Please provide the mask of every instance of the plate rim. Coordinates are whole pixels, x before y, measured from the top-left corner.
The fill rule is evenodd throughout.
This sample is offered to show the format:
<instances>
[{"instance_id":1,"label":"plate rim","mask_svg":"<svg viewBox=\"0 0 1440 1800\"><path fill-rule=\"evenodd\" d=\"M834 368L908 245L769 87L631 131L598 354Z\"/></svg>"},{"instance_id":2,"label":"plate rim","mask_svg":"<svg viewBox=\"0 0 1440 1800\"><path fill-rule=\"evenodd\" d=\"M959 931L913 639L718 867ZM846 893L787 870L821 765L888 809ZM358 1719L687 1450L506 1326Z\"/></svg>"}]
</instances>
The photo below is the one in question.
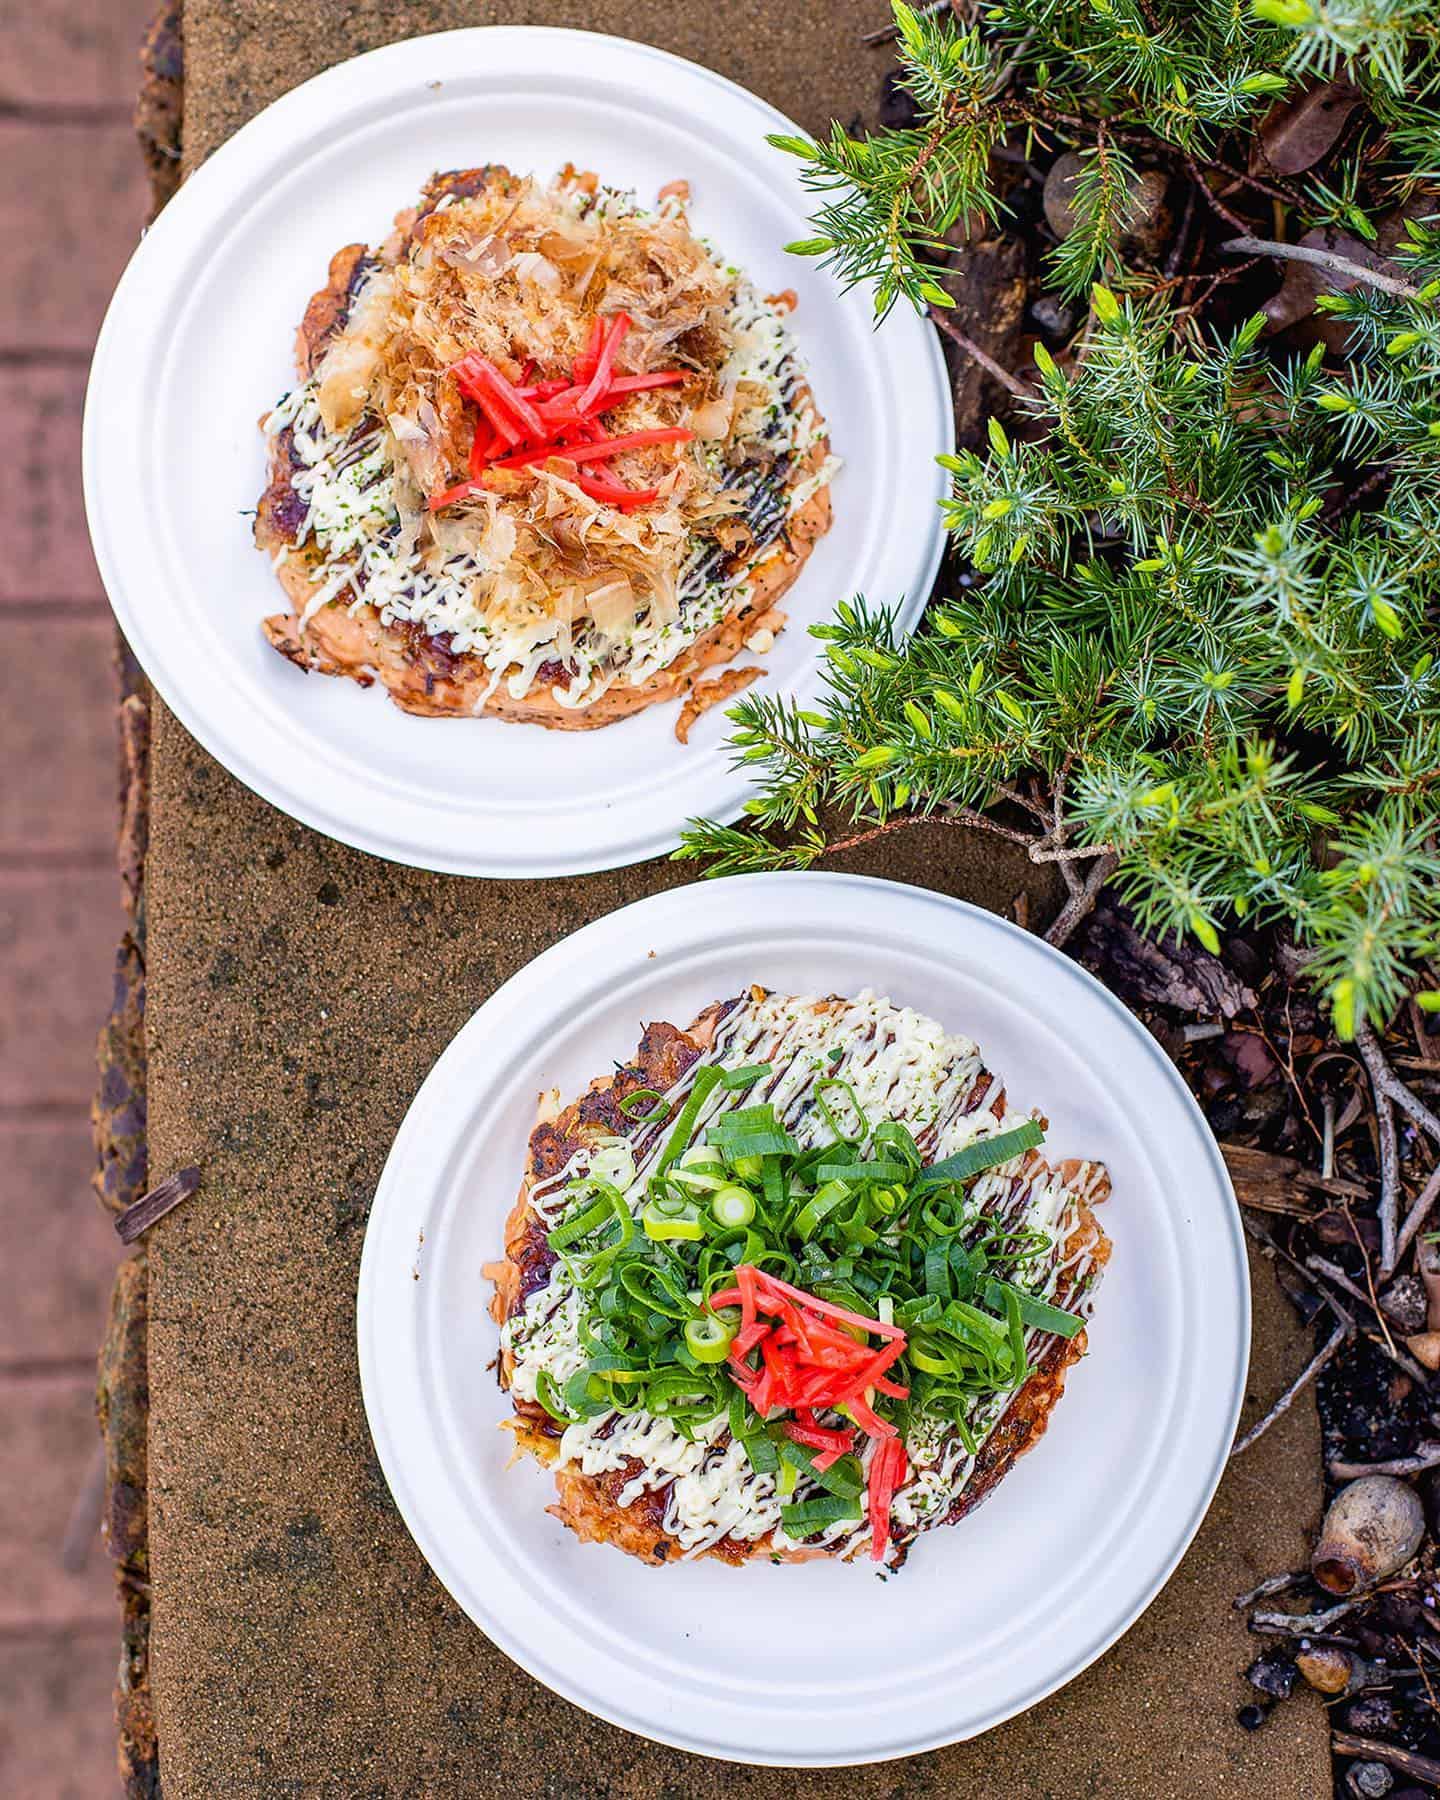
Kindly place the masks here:
<instances>
[{"instance_id":1,"label":"plate rim","mask_svg":"<svg viewBox=\"0 0 1440 1800\"><path fill-rule=\"evenodd\" d=\"M512 879L543 879L633 866L672 849L685 820L667 815L661 824L627 823L624 836L575 851L557 824L537 833L518 824L496 852L496 821L482 818L448 830L440 801L408 801L382 826L359 795L346 793L336 805L321 784L282 767L304 743L264 724L267 749L254 752L242 721L215 707L210 684L186 678L186 651L166 648L167 623L149 597L155 585L175 587L155 532L126 547L119 514L106 495L118 434L107 402L136 343L149 347L144 316L173 293L197 252L197 241L232 191L245 201L254 193L257 168L283 166L285 139L300 136L318 100L342 113L356 78L387 82L390 92L406 95L417 86L415 60L463 50L474 60L457 68L456 79L476 74L489 49L516 53L565 45L580 57L602 45L606 55L642 65L658 62L750 109L759 133L800 129L770 102L711 68L639 40L567 27L489 24L398 39L329 66L273 100L209 155L142 235L111 297L88 370L82 429L82 487L92 546L112 612L161 698L191 736L247 788L288 816L342 843L392 862L437 873ZM910 333L907 353L926 367L925 398L936 414L935 454L954 452L954 421L947 370L938 332L928 319L904 314L885 329ZM935 585L947 543L939 508L945 484L935 477L935 515L910 589L885 597L906 637L916 628ZM703 747L715 801L681 794L682 807L728 821L737 817L753 788L725 744ZM796 671L796 681L813 682L819 655ZM849 596L837 586L831 609ZM778 696L795 692L790 684L776 684Z\"/></svg>"},{"instance_id":2,"label":"plate rim","mask_svg":"<svg viewBox=\"0 0 1440 1800\"><path fill-rule=\"evenodd\" d=\"M1203 1523L1225 1471L1245 1396L1251 1348L1252 1311L1248 1261L1236 1195L1216 1139L1179 1071L1131 1011L1085 968L1055 947L984 907L905 881L825 871L740 875L687 884L643 897L583 925L539 953L486 997L448 1042L415 1092L387 1155L368 1217L357 1282L356 1345L363 1404L374 1448L401 1519L435 1576L472 1623L496 1648L572 1705L638 1736L695 1754L755 1767L848 1767L893 1761L982 1735L1046 1699L1081 1674L1128 1632L1170 1580ZM639 1721L582 1689L582 1674L518 1647L505 1619L483 1621L450 1584L446 1571L458 1571L459 1561L412 1513L405 1481L391 1482L401 1456L381 1407L376 1338L380 1293L381 1222L408 1156L408 1142L421 1132L427 1088L432 1107L456 1070L463 1068L487 1012L517 1007L568 963L585 955L586 943L625 920L636 926L637 915L683 905L691 887L761 896L760 907L743 915L764 922L764 893L783 883L803 883L809 891L861 897L873 921L877 899L924 906L929 903L1021 941L1102 1001L1157 1070L1188 1113L1222 1200L1223 1237L1231 1266L1237 1334L1231 1348L1228 1403L1221 1409L1226 1429L1217 1437L1202 1481L1195 1485L1184 1521L1174 1528L1162 1561L1127 1606L1067 1660L1064 1666L1005 1704L988 1709L982 1722L958 1735L945 1728L898 1743L883 1744L866 1755L770 1754ZM697 922L687 940L697 942L704 928Z\"/></svg>"}]
</instances>

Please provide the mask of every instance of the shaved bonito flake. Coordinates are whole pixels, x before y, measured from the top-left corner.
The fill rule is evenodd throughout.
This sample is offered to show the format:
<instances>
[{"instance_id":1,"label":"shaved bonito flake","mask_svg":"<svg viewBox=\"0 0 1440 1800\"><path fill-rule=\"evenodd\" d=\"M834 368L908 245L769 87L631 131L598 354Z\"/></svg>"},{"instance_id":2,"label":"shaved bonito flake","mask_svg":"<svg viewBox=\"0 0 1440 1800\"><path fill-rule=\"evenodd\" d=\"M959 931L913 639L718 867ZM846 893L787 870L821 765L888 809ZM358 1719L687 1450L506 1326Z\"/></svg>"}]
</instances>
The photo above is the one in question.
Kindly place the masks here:
<instances>
[{"instance_id":1,"label":"shaved bonito flake","mask_svg":"<svg viewBox=\"0 0 1440 1800\"><path fill-rule=\"evenodd\" d=\"M333 673L353 673L351 641L329 627L331 603L374 623L369 636L404 660L432 656L466 691L451 707L427 684L418 710L482 711L497 693L512 705L537 696L561 712L583 713L610 691L646 689L729 618L755 610L799 569L815 531L787 538L787 526L825 494L837 470L788 328L789 303L764 297L690 228L682 200L671 195L653 212L571 170L547 185L494 168L439 178L376 256L356 251L344 293L326 290L312 344L314 365L264 420L273 476L256 525L261 544L288 553L276 570L297 605L294 621L271 620L270 639L291 658ZM609 371L615 390L571 443L577 463L547 434L551 458L511 456L506 394L520 410L548 407L585 366L588 344L618 319L627 324ZM473 364L499 380L498 400L466 377Z\"/></svg>"}]
</instances>

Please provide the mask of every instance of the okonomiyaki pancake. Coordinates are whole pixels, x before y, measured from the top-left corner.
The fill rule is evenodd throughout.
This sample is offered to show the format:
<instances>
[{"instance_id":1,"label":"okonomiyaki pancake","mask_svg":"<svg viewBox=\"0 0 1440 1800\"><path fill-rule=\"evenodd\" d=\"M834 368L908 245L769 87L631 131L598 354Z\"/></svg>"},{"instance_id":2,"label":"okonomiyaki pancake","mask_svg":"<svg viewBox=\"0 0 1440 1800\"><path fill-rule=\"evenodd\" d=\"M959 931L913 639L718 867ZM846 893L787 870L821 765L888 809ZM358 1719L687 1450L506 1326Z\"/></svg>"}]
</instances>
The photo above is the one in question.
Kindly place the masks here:
<instances>
[{"instance_id":1,"label":"okonomiyaki pancake","mask_svg":"<svg viewBox=\"0 0 1440 1800\"><path fill-rule=\"evenodd\" d=\"M421 716L485 714L565 729L596 728L668 698L688 699L680 737L700 711L744 685L758 667L695 686L704 669L771 648L786 619L777 605L831 521L829 485L836 463L787 326L794 295L765 296L689 227L684 183L671 184L652 210L570 167L548 185L494 165L437 175L379 249L353 244L338 251L298 330L298 383L263 420L270 470L254 526L290 605L264 623L269 643L302 669L383 685L400 708Z\"/></svg>"},{"instance_id":2,"label":"okonomiyaki pancake","mask_svg":"<svg viewBox=\"0 0 1440 1800\"><path fill-rule=\"evenodd\" d=\"M868 1556L897 1568L920 1532L964 1518L1043 1435L1071 1367L1085 1352L1090 1301L1111 1249L1093 1211L1110 1189L1100 1163L1042 1157L1043 1121L1014 1109L974 1042L869 991L852 998L788 996L756 988L708 1008L688 1027L648 1025L634 1057L569 1104L545 1095L500 1260L488 1267L501 1334L500 1380L511 1396L516 1441L554 1471L558 1497L551 1510L583 1540L610 1544L653 1563L705 1555L729 1562Z\"/></svg>"}]
</instances>

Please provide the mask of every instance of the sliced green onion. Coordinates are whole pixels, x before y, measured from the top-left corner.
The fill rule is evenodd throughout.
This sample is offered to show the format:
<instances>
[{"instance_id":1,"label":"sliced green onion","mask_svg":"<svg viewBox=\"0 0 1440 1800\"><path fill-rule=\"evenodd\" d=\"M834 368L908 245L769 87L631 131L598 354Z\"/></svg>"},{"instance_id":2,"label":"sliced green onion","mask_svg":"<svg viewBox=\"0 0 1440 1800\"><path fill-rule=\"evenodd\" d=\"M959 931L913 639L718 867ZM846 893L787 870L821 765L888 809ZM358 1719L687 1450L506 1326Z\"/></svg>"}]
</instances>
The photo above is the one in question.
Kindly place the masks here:
<instances>
[{"instance_id":1,"label":"sliced green onion","mask_svg":"<svg viewBox=\"0 0 1440 1800\"><path fill-rule=\"evenodd\" d=\"M570 1255L569 1261L577 1276L583 1271L586 1281L594 1281L613 1264L618 1255L630 1244L634 1231L633 1217L623 1195L613 1184L591 1176L585 1178L580 1187L581 1194L598 1189L599 1197L578 1216L549 1234L547 1240L551 1247L562 1251L577 1239L604 1227L604 1221L593 1222L598 1207L608 1208L618 1229L618 1235L593 1251Z\"/></svg>"},{"instance_id":2,"label":"sliced green onion","mask_svg":"<svg viewBox=\"0 0 1440 1800\"><path fill-rule=\"evenodd\" d=\"M622 1265L619 1271L619 1283L630 1298L662 1318L682 1321L694 1315L695 1307L667 1269L640 1258L635 1258Z\"/></svg>"},{"instance_id":3,"label":"sliced green onion","mask_svg":"<svg viewBox=\"0 0 1440 1800\"><path fill-rule=\"evenodd\" d=\"M962 1300L968 1300L973 1296L985 1268L984 1254L973 1254L968 1251L958 1238L952 1237L949 1241L949 1260L956 1297Z\"/></svg>"},{"instance_id":4,"label":"sliced green onion","mask_svg":"<svg viewBox=\"0 0 1440 1800\"><path fill-rule=\"evenodd\" d=\"M966 1341L982 1345L992 1346L1005 1341L1006 1331L1004 1324L992 1315L962 1301L952 1301L945 1307L942 1318L945 1328Z\"/></svg>"},{"instance_id":5,"label":"sliced green onion","mask_svg":"<svg viewBox=\"0 0 1440 1800\"><path fill-rule=\"evenodd\" d=\"M876 1125L872 1133L872 1142L876 1145L887 1145L905 1164L908 1171L919 1170L922 1165L923 1157L913 1135L907 1127L898 1121L885 1120Z\"/></svg>"},{"instance_id":6,"label":"sliced green onion","mask_svg":"<svg viewBox=\"0 0 1440 1800\"><path fill-rule=\"evenodd\" d=\"M754 1194L744 1187L732 1183L722 1187L711 1195L709 1204L712 1215L721 1225L731 1229L738 1229L749 1225L755 1217L757 1208Z\"/></svg>"},{"instance_id":7,"label":"sliced green onion","mask_svg":"<svg viewBox=\"0 0 1440 1800\"><path fill-rule=\"evenodd\" d=\"M868 1118L850 1083L832 1075L816 1081L814 1088L816 1106L840 1141L853 1147L864 1142L870 1131ZM841 1126L825 1095L833 1090L844 1095L858 1120L858 1130L848 1132Z\"/></svg>"},{"instance_id":8,"label":"sliced green onion","mask_svg":"<svg viewBox=\"0 0 1440 1800\"><path fill-rule=\"evenodd\" d=\"M1028 1120L1017 1128L975 1141L950 1157L921 1171L919 1186L924 1187L967 1180L989 1168L1000 1165L1027 1150L1038 1147L1044 1140L1043 1130L1036 1121Z\"/></svg>"},{"instance_id":9,"label":"sliced green onion","mask_svg":"<svg viewBox=\"0 0 1440 1800\"><path fill-rule=\"evenodd\" d=\"M606 1394L596 1394L589 1368L582 1368L574 1373L565 1384L563 1392L564 1404L571 1416L582 1419L596 1417L606 1412L614 1410L613 1396Z\"/></svg>"},{"instance_id":10,"label":"sliced green onion","mask_svg":"<svg viewBox=\"0 0 1440 1800\"><path fill-rule=\"evenodd\" d=\"M737 1325L714 1313L707 1313L686 1322L683 1332L685 1344L696 1361L703 1364L724 1362L736 1333Z\"/></svg>"},{"instance_id":11,"label":"sliced green onion","mask_svg":"<svg viewBox=\"0 0 1440 1800\"><path fill-rule=\"evenodd\" d=\"M794 1539L801 1539L839 1520L859 1519L861 1515L860 1496L848 1497L827 1495L789 1505L781 1509L781 1523L786 1535ZM788 1465L782 1465L782 1477Z\"/></svg>"},{"instance_id":12,"label":"sliced green onion","mask_svg":"<svg viewBox=\"0 0 1440 1800\"><path fill-rule=\"evenodd\" d=\"M931 1340L913 1334L908 1340L905 1355L915 1368L931 1374L945 1374L951 1372L953 1364L950 1354L941 1347L933 1344Z\"/></svg>"},{"instance_id":13,"label":"sliced green onion","mask_svg":"<svg viewBox=\"0 0 1440 1800\"><path fill-rule=\"evenodd\" d=\"M752 1467L759 1474L775 1473L780 1467L778 1452L774 1443L764 1431L757 1430L739 1438Z\"/></svg>"},{"instance_id":14,"label":"sliced green onion","mask_svg":"<svg viewBox=\"0 0 1440 1800\"><path fill-rule=\"evenodd\" d=\"M662 1173L688 1146L693 1135L697 1118L706 1100L722 1078L721 1072L713 1065L706 1065L698 1070L689 1095L678 1117L673 1131L657 1167L657 1173Z\"/></svg>"},{"instance_id":15,"label":"sliced green onion","mask_svg":"<svg viewBox=\"0 0 1440 1800\"><path fill-rule=\"evenodd\" d=\"M773 1130L783 1129L773 1106L769 1103L759 1103L750 1107L738 1108L722 1114L711 1124L710 1135L712 1139L718 1134L722 1135L758 1129Z\"/></svg>"},{"instance_id":16,"label":"sliced green onion","mask_svg":"<svg viewBox=\"0 0 1440 1800\"><path fill-rule=\"evenodd\" d=\"M852 1455L844 1456L824 1470L815 1468L816 1451L800 1444L777 1430L773 1435L781 1462L792 1466L797 1473L815 1481L829 1492L847 1498L860 1494L865 1484L858 1459Z\"/></svg>"},{"instance_id":17,"label":"sliced green onion","mask_svg":"<svg viewBox=\"0 0 1440 1800\"><path fill-rule=\"evenodd\" d=\"M541 1368L536 1373L536 1398L547 1413L559 1422L569 1424L573 1417L556 1390L552 1377L547 1369Z\"/></svg>"},{"instance_id":18,"label":"sliced green onion","mask_svg":"<svg viewBox=\"0 0 1440 1800\"><path fill-rule=\"evenodd\" d=\"M654 1088L644 1088L633 1091L619 1102L620 1110L625 1117L644 1125L652 1124L665 1117L669 1109L661 1093Z\"/></svg>"},{"instance_id":19,"label":"sliced green onion","mask_svg":"<svg viewBox=\"0 0 1440 1800\"><path fill-rule=\"evenodd\" d=\"M641 1211L641 1223L646 1237L655 1242L678 1241L700 1241L705 1235L695 1206L689 1202L660 1198L647 1203Z\"/></svg>"},{"instance_id":20,"label":"sliced green onion","mask_svg":"<svg viewBox=\"0 0 1440 1800\"><path fill-rule=\"evenodd\" d=\"M756 1155L745 1155L734 1158L733 1173L742 1181L757 1181L763 1178L763 1157Z\"/></svg>"},{"instance_id":21,"label":"sliced green onion","mask_svg":"<svg viewBox=\"0 0 1440 1800\"><path fill-rule=\"evenodd\" d=\"M906 1164L896 1161L851 1161L843 1163L824 1163L813 1172L818 1181L839 1180L853 1184L870 1183L879 1184L904 1180L910 1172Z\"/></svg>"},{"instance_id":22,"label":"sliced green onion","mask_svg":"<svg viewBox=\"0 0 1440 1800\"><path fill-rule=\"evenodd\" d=\"M1013 1294L1017 1300L1020 1318L1026 1326L1068 1339L1072 1338L1085 1328L1086 1320L1078 1315L1065 1311L1018 1288L988 1277L983 1288L987 1305L1002 1306L1006 1304L1006 1294Z\"/></svg>"},{"instance_id":23,"label":"sliced green onion","mask_svg":"<svg viewBox=\"0 0 1440 1800\"><path fill-rule=\"evenodd\" d=\"M644 1410L660 1413L681 1428L688 1422L698 1423L712 1418L725 1409L726 1402L721 1392L714 1387L714 1374L672 1369L653 1375L644 1397Z\"/></svg>"},{"instance_id":24,"label":"sliced green onion","mask_svg":"<svg viewBox=\"0 0 1440 1800\"><path fill-rule=\"evenodd\" d=\"M807 1201L798 1214L791 1229L794 1235L806 1241L812 1239L823 1220L850 1197L850 1189L841 1181L831 1181L821 1188Z\"/></svg>"},{"instance_id":25,"label":"sliced green onion","mask_svg":"<svg viewBox=\"0 0 1440 1800\"><path fill-rule=\"evenodd\" d=\"M744 1156L793 1155L797 1147L794 1140L783 1132L754 1130L734 1137L721 1139L721 1146L732 1165Z\"/></svg>"},{"instance_id":26,"label":"sliced green onion","mask_svg":"<svg viewBox=\"0 0 1440 1800\"><path fill-rule=\"evenodd\" d=\"M661 1179L676 1184L686 1190L701 1192L713 1191L724 1185L727 1178L724 1160L718 1148L707 1144L691 1145Z\"/></svg>"},{"instance_id":27,"label":"sliced green onion","mask_svg":"<svg viewBox=\"0 0 1440 1800\"><path fill-rule=\"evenodd\" d=\"M773 1072L773 1066L769 1062L748 1065L732 1070L723 1071L721 1075L721 1086L728 1091L736 1091L749 1086Z\"/></svg>"},{"instance_id":28,"label":"sliced green onion","mask_svg":"<svg viewBox=\"0 0 1440 1800\"><path fill-rule=\"evenodd\" d=\"M1017 1386L1026 1378L1026 1362L1024 1331L1019 1304L1019 1295L1016 1289L1007 1286L1004 1293L1012 1368L1012 1381Z\"/></svg>"},{"instance_id":29,"label":"sliced green onion","mask_svg":"<svg viewBox=\"0 0 1440 1800\"><path fill-rule=\"evenodd\" d=\"M668 1183L672 1183L684 1190L700 1194L714 1192L726 1184L728 1177L722 1166L712 1174L708 1168L685 1170L673 1164L664 1179Z\"/></svg>"},{"instance_id":30,"label":"sliced green onion","mask_svg":"<svg viewBox=\"0 0 1440 1800\"><path fill-rule=\"evenodd\" d=\"M551 1249L559 1250L598 1229L613 1216L613 1207L608 1197L602 1196L547 1234L547 1243Z\"/></svg>"}]
</instances>

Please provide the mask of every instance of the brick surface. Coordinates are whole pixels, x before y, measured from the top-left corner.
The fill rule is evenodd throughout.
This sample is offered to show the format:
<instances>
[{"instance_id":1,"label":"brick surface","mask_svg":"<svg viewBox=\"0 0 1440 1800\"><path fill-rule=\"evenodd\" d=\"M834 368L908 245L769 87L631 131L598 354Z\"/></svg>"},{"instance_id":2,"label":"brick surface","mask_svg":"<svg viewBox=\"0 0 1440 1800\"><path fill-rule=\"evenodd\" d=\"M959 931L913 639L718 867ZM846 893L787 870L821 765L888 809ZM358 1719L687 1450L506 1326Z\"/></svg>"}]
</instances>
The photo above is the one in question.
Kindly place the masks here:
<instances>
[{"instance_id":1,"label":"brick surface","mask_svg":"<svg viewBox=\"0 0 1440 1800\"><path fill-rule=\"evenodd\" d=\"M5 1299L0 1311L0 1365L91 1357L101 1336L119 1247L112 1227L98 1205L89 1184L94 1154L84 1110L78 1107L70 1120L0 1122L0 1166L5 1170Z\"/></svg>"},{"instance_id":2,"label":"brick surface","mask_svg":"<svg viewBox=\"0 0 1440 1800\"><path fill-rule=\"evenodd\" d=\"M109 869L73 873L15 870L0 874L0 1108L15 1109L61 1101L87 1105L95 1082L94 1041L107 998L115 946L121 927L117 877Z\"/></svg>"},{"instance_id":3,"label":"brick surface","mask_svg":"<svg viewBox=\"0 0 1440 1800\"><path fill-rule=\"evenodd\" d=\"M0 6L0 102L29 107L109 107L125 113L133 103L138 77L138 46L154 7L154 0L50 0L40 5L5 0Z\"/></svg>"},{"instance_id":4,"label":"brick surface","mask_svg":"<svg viewBox=\"0 0 1440 1800\"><path fill-rule=\"evenodd\" d=\"M81 366L0 367L0 413L14 424L16 452L0 460L0 514L7 522L9 552L0 562L0 604L40 599L91 600L98 610L103 604L103 592L83 522L80 479L81 427L86 375ZM0 273L8 270L8 258L0 260Z\"/></svg>"},{"instance_id":5,"label":"brick surface","mask_svg":"<svg viewBox=\"0 0 1440 1800\"><path fill-rule=\"evenodd\" d=\"M0 1793L17 1800L106 1800L119 1793L111 1702L117 1657L114 1627L52 1640L0 1644L0 1778Z\"/></svg>"},{"instance_id":6,"label":"brick surface","mask_svg":"<svg viewBox=\"0 0 1440 1800\"><path fill-rule=\"evenodd\" d=\"M112 670L114 631L108 616L98 612L95 616L15 619L6 631L6 656L0 660L0 765L12 775L0 788L0 855L11 858L24 851L47 853L89 851L105 847L113 840L116 817L115 685Z\"/></svg>"},{"instance_id":7,"label":"brick surface","mask_svg":"<svg viewBox=\"0 0 1440 1800\"><path fill-rule=\"evenodd\" d=\"M84 1369L80 1373L0 1378L0 1456L6 1468L26 1470L25 1479L0 1485L0 1635L42 1622L49 1628L115 1623L115 1600L110 1562L98 1538L99 1505L95 1505L96 1536L80 1569L70 1573L61 1564L60 1549L72 1511L99 1447L94 1407L95 1376Z\"/></svg>"},{"instance_id":8,"label":"brick surface","mask_svg":"<svg viewBox=\"0 0 1440 1800\"><path fill-rule=\"evenodd\" d=\"M138 80L138 46L155 0L0 0L0 402L19 450L0 464L0 510L10 533L0 571L0 608L9 612L0 698L0 756L9 775L0 804L0 1152L6 1251L0 1252L0 1454L9 1477L0 1486L0 1796L39 1800L94 1800L118 1792L112 1703L119 1625L109 1561L97 1539L78 1573L61 1567L60 1544L98 1449L90 1365L100 1335L118 1246L88 1187L92 1156L86 1112L94 1079L93 1038L107 999L120 916L116 879L106 865L115 829L114 703L110 670L111 628L85 530L80 485L80 440L87 357L107 300L148 212L148 192L128 119Z\"/></svg>"},{"instance_id":9,"label":"brick surface","mask_svg":"<svg viewBox=\"0 0 1440 1800\"><path fill-rule=\"evenodd\" d=\"M0 274L0 350L89 352L114 285L136 240L147 205L147 186L128 123L60 124L27 120L0 121L0 166L6 173L0 188Z\"/></svg>"}]
</instances>

